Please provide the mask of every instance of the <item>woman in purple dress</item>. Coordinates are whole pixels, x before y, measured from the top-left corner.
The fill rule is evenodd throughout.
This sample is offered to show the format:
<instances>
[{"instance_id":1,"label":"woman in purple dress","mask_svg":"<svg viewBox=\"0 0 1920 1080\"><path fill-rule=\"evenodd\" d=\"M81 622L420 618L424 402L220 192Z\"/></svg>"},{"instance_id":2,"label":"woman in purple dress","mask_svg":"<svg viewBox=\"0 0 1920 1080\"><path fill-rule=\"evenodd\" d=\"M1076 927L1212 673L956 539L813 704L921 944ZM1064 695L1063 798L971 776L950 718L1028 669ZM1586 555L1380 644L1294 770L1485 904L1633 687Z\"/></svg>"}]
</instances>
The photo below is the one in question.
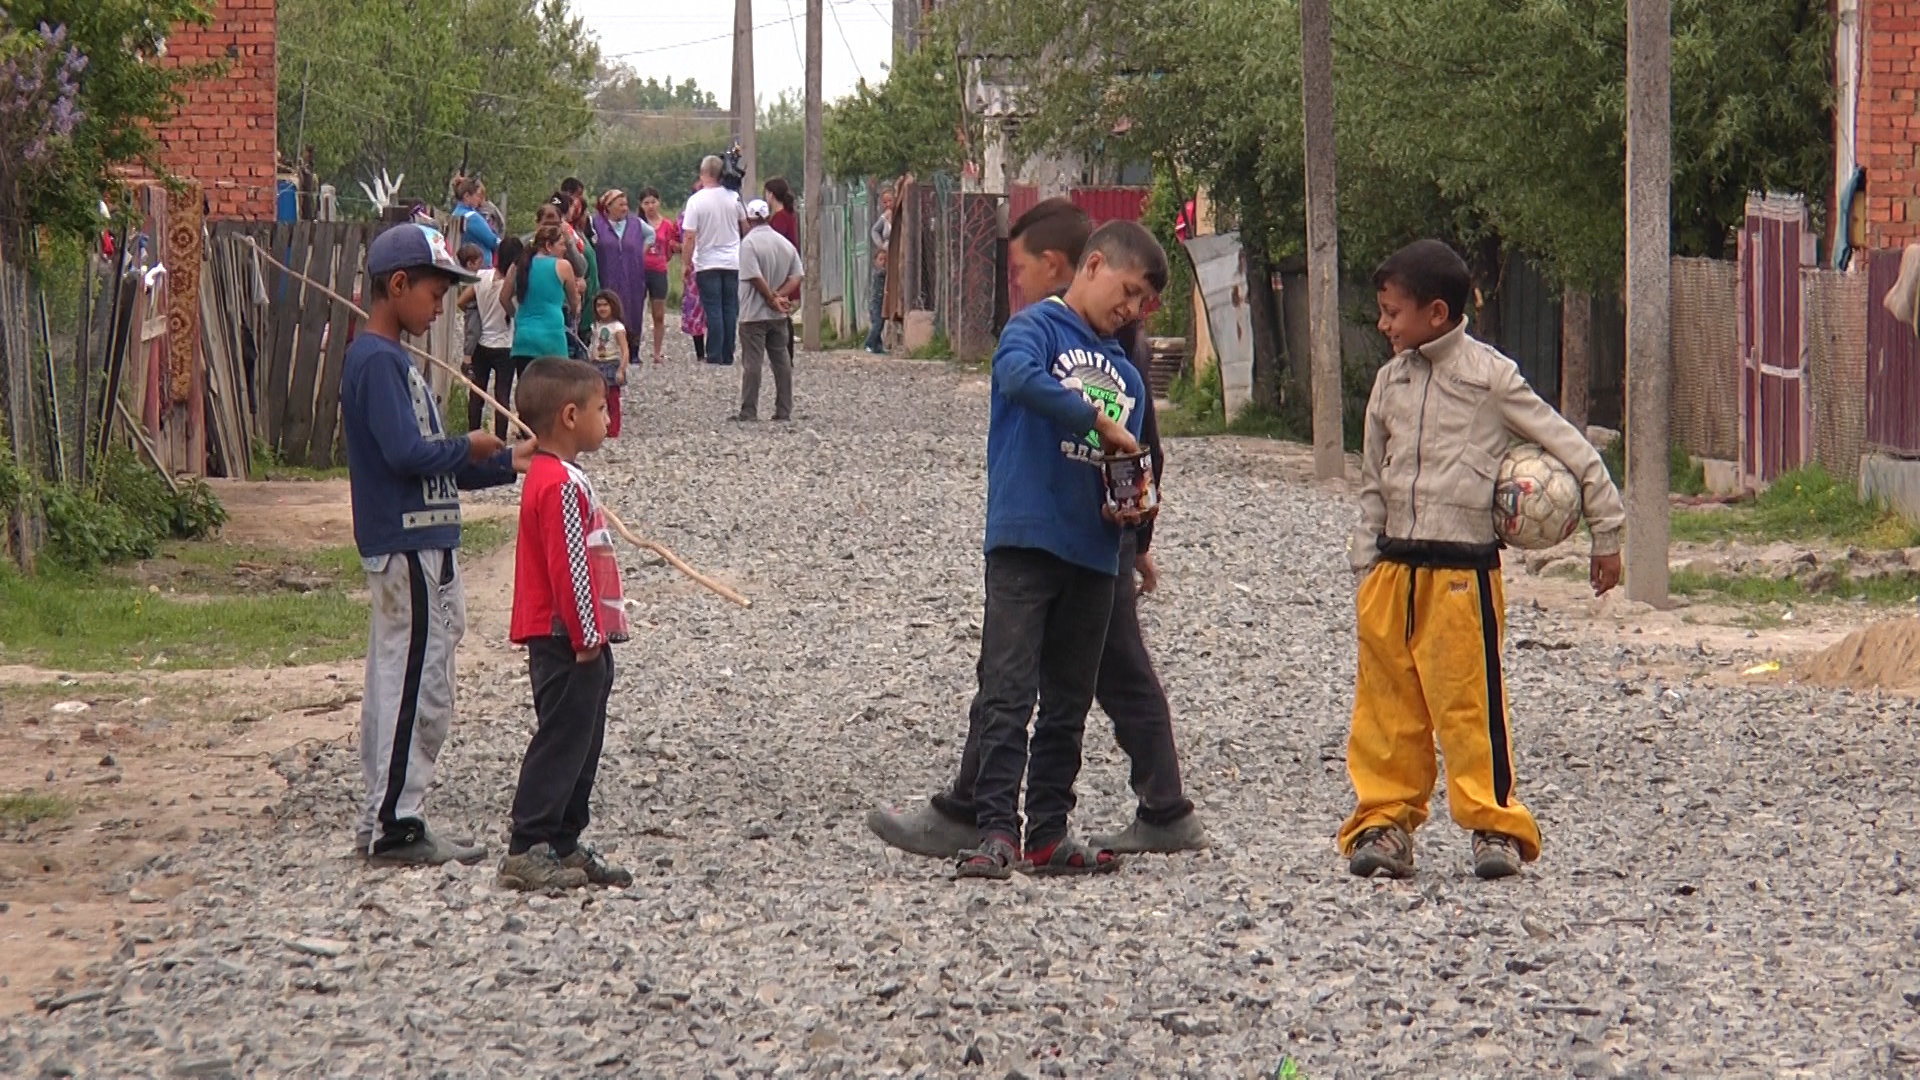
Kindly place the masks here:
<instances>
[{"instance_id":1,"label":"woman in purple dress","mask_svg":"<svg viewBox=\"0 0 1920 1080\"><path fill-rule=\"evenodd\" d=\"M623 311L635 313L628 337L628 362L637 364L644 329L640 314L645 311L647 298L646 259L654 238L652 226L638 216L631 214L629 201L625 193L611 188L599 198L592 231L601 288L613 291L619 297Z\"/></svg>"}]
</instances>

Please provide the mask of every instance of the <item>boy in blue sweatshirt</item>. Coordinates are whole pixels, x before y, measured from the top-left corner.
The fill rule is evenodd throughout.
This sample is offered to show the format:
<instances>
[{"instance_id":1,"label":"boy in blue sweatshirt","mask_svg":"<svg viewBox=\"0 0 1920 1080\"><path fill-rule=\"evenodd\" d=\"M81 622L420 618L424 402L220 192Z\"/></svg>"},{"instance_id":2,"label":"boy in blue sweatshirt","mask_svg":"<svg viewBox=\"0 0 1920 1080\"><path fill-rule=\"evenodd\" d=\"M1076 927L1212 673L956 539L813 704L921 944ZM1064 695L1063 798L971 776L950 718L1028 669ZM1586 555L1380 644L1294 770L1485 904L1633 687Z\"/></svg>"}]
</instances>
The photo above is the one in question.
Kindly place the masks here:
<instances>
[{"instance_id":1,"label":"boy in blue sweatshirt","mask_svg":"<svg viewBox=\"0 0 1920 1080\"><path fill-rule=\"evenodd\" d=\"M1114 222L1094 232L1066 294L1029 306L1007 324L994 357L988 443L988 500L985 545L987 594L979 665L981 721L974 799L981 846L962 855L957 873L962 877L1006 878L1015 868L1038 874L1096 873L1118 868L1113 852L1094 850L1068 833L1085 721L1091 705L1111 611L1122 527L1107 518L1100 457L1138 451L1144 381L1112 335L1138 318L1144 304L1166 286L1167 257L1149 232L1134 223ZM1024 847L1019 818L1022 777L1027 787Z\"/></svg>"},{"instance_id":2,"label":"boy in blue sweatshirt","mask_svg":"<svg viewBox=\"0 0 1920 1080\"><path fill-rule=\"evenodd\" d=\"M406 223L391 227L371 244L366 259L372 310L346 354L340 387L355 537L369 581L372 615L359 740L366 791L356 831L356 849L384 865L436 865L456 860L473 864L485 857L485 847L437 836L427 826L423 807L437 757L449 731L453 712L455 649L465 629L464 595L454 554L460 542L460 489L510 484L529 464L536 440L527 440L511 451L490 431L449 438L442 425L439 402L400 341L400 333L423 334L440 314L449 285L475 281L454 259L439 231Z\"/></svg>"}]
</instances>

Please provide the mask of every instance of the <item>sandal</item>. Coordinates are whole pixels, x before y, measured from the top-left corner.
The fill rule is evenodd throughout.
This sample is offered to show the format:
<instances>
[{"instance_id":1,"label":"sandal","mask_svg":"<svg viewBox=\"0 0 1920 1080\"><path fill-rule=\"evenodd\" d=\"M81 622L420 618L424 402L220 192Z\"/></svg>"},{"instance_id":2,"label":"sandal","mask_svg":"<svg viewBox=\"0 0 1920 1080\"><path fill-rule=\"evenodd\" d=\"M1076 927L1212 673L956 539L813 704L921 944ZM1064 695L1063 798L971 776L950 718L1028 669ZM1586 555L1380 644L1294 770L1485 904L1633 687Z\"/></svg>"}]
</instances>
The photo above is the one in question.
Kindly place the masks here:
<instances>
[{"instance_id":1,"label":"sandal","mask_svg":"<svg viewBox=\"0 0 1920 1080\"><path fill-rule=\"evenodd\" d=\"M1110 849L1094 848L1070 834L1051 844L1025 853L1025 872L1035 876L1075 876L1110 873L1118 870L1121 863L1119 856Z\"/></svg>"},{"instance_id":2,"label":"sandal","mask_svg":"<svg viewBox=\"0 0 1920 1080\"><path fill-rule=\"evenodd\" d=\"M1015 869L1020 868L1019 853L1011 837L995 834L985 838L978 848L962 852L955 873L956 879L973 878L1003 880L1010 878Z\"/></svg>"}]
</instances>

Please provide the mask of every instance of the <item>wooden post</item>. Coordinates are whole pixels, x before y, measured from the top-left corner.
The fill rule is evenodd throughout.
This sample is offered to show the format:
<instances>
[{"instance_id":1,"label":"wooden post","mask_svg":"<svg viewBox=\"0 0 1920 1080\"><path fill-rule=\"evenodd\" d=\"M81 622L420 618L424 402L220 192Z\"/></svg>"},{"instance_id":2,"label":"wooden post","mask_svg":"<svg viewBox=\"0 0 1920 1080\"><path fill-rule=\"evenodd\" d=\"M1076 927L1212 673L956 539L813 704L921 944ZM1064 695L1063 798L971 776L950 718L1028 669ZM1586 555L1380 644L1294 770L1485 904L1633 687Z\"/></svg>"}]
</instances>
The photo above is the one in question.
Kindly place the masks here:
<instances>
[{"instance_id":1,"label":"wooden post","mask_svg":"<svg viewBox=\"0 0 1920 1080\"><path fill-rule=\"evenodd\" d=\"M741 165L744 172L741 194L743 200L757 197L759 178L757 172L757 102L754 75L752 0L735 0L734 53L734 97L732 104L736 127L741 141Z\"/></svg>"},{"instance_id":2,"label":"wooden post","mask_svg":"<svg viewBox=\"0 0 1920 1080\"><path fill-rule=\"evenodd\" d=\"M1669 484L1668 441L1671 346L1670 328L1671 30L1669 0L1628 0L1627 227L1627 532L1625 567L1627 594L1633 600L1663 607L1668 599Z\"/></svg>"},{"instance_id":3,"label":"wooden post","mask_svg":"<svg viewBox=\"0 0 1920 1080\"><path fill-rule=\"evenodd\" d=\"M823 191L822 45L824 0L806 0L805 111L803 189L805 218L803 231L804 271L802 306L802 346L809 351L819 351L821 347L822 289L822 245L821 228ZM851 268L842 263L846 273L851 273Z\"/></svg>"},{"instance_id":4,"label":"wooden post","mask_svg":"<svg viewBox=\"0 0 1920 1080\"><path fill-rule=\"evenodd\" d=\"M1334 108L1332 79L1331 0L1301 0L1303 104L1304 109L1312 407L1315 474L1321 480L1344 477L1345 466L1343 437L1342 378L1338 284L1339 267L1337 228Z\"/></svg>"}]
</instances>

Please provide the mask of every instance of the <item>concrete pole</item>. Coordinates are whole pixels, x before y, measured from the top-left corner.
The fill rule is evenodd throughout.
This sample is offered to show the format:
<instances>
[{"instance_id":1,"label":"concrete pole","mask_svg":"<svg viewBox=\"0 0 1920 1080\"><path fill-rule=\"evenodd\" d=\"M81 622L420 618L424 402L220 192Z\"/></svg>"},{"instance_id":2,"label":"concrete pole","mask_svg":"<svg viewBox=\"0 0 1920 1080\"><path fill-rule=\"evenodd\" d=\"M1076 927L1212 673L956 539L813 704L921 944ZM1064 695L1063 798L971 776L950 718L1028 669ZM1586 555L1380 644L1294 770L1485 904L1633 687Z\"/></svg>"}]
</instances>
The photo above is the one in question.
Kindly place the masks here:
<instances>
[{"instance_id":1,"label":"concrete pole","mask_svg":"<svg viewBox=\"0 0 1920 1080\"><path fill-rule=\"evenodd\" d=\"M760 196L757 169L757 100L755 88L752 10L751 0L735 0L734 55L734 97L732 104L735 126L741 141L741 164L744 171L741 194L742 201Z\"/></svg>"},{"instance_id":2,"label":"concrete pole","mask_svg":"<svg viewBox=\"0 0 1920 1080\"><path fill-rule=\"evenodd\" d=\"M1629 599L1664 607L1669 591L1668 413L1670 390L1670 311L1671 43L1670 0L1629 0L1627 52L1628 104L1627 129L1627 493L1626 585Z\"/></svg>"},{"instance_id":3,"label":"concrete pole","mask_svg":"<svg viewBox=\"0 0 1920 1080\"><path fill-rule=\"evenodd\" d=\"M1342 373L1338 303L1338 251L1330 0L1301 0L1303 98L1305 138L1311 380L1315 477L1325 480L1344 477Z\"/></svg>"},{"instance_id":4,"label":"concrete pole","mask_svg":"<svg viewBox=\"0 0 1920 1080\"><path fill-rule=\"evenodd\" d=\"M806 0L805 107L803 184L804 196L803 258L805 267L802 306L802 345L809 351L819 351L821 347L822 292L820 275L822 250L821 217L823 195L822 43L824 0Z\"/></svg>"}]
</instances>

